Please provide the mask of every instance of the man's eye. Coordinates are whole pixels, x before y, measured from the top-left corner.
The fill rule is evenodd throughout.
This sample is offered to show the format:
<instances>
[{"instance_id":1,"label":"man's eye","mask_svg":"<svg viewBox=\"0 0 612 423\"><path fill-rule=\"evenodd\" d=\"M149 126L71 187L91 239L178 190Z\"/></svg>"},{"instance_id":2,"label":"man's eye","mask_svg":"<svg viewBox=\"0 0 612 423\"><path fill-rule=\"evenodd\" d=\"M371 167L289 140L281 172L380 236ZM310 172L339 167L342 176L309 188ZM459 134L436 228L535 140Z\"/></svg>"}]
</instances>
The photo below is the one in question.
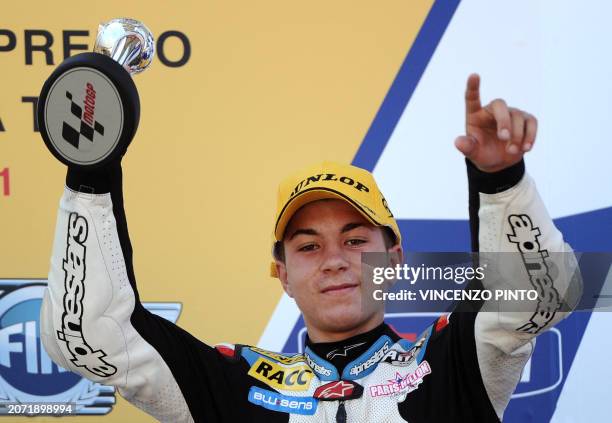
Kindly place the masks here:
<instances>
[{"instance_id":1,"label":"man's eye","mask_svg":"<svg viewBox=\"0 0 612 423\"><path fill-rule=\"evenodd\" d=\"M346 244L350 246L357 246L366 243L367 241L363 239L351 239L346 241Z\"/></svg>"},{"instance_id":2,"label":"man's eye","mask_svg":"<svg viewBox=\"0 0 612 423\"><path fill-rule=\"evenodd\" d=\"M316 244L308 244L299 248L298 247L298 251L304 251L302 252L313 251L319 248L318 247Z\"/></svg>"}]
</instances>

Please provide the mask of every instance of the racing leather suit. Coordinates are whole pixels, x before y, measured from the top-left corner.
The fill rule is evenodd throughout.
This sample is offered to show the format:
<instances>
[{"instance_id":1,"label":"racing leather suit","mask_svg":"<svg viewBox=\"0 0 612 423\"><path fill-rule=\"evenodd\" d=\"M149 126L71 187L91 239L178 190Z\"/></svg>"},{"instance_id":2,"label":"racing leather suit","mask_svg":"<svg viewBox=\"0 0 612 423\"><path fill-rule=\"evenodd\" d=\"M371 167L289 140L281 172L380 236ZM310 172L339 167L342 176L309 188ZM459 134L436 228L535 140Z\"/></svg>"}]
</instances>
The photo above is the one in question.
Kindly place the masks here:
<instances>
[{"instance_id":1,"label":"racing leather suit","mask_svg":"<svg viewBox=\"0 0 612 423\"><path fill-rule=\"evenodd\" d=\"M541 320L536 309L531 313L454 312L441 317L412 342L402 338L385 324L343 342L316 344L307 339L304 353L279 354L244 345L208 346L174 324L147 311L140 303L132 262L132 252L123 204L121 166L117 164L92 174L69 169L59 209L48 284L41 311L41 336L46 350L57 364L99 383L115 386L124 398L161 421L177 422L202 421L302 422L311 421L347 422L499 422L535 344L535 336L564 318L568 311L554 311ZM546 212L531 178L525 172L523 162L493 174L483 174L468 161L472 250L516 252L524 247L536 252L571 251ZM571 272L562 270L549 288L563 296ZM529 239L515 240L518 227ZM529 277L516 282L531 290Z\"/></svg>"}]
</instances>

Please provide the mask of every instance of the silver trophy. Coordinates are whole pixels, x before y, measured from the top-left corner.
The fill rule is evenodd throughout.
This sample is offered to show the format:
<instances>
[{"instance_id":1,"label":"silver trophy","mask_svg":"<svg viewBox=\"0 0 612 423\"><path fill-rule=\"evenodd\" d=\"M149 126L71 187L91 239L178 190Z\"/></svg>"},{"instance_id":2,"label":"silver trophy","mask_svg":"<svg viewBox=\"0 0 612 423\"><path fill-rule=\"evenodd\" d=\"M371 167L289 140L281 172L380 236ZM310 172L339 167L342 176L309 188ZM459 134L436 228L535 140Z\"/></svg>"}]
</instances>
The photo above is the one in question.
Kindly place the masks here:
<instances>
[{"instance_id":1,"label":"silver trophy","mask_svg":"<svg viewBox=\"0 0 612 423\"><path fill-rule=\"evenodd\" d=\"M45 143L54 156L68 166L89 170L101 167L122 157L135 134L139 121L140 105L138 93L131 76L146 69L153 59L155 46L153 36L144 24L133 19L121 18L100 24L93 52L79 54L67 59L58 66L44 84L39 98L38 117L40 132Z\"/></svg>"},{"instance_id":2,"label":"silver trophy","mask_svg":"<svg viewBox=\"0 0 612 423\"><path fill-rule=\"evenodd\" d=\"M154 42L152 34L142 22L127 18L119 18L100 24L94 47L94 52L108 56L119 63L131 74L139 73L145 70L150 64L154 56Z\"/></svg>"}]
</instances>

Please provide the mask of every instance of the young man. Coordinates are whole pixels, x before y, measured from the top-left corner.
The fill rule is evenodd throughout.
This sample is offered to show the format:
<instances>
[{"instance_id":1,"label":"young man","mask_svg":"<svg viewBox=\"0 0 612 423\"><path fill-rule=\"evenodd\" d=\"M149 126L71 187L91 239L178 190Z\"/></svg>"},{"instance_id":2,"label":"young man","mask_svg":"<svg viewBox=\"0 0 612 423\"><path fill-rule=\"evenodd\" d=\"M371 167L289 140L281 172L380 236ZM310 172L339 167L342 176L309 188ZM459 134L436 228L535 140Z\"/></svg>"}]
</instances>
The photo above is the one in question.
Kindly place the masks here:
<instances>
[{"instance_id":1,"label":"young man","mask_svg":"<svg viewBox=\"0 0 612 423\"><path fill-rule=\"evenodd\" d=\"M413 343L401 338L383 322L384 303L363 302L369 286L362 276L361 253L389 251L399 264L402 254L401 233L370 172L355 167L326 162L289 177L280 185L272 271L301 309L308 331L305 353L286 355L242 345L207 346L180 328L146 311L139 302L132 263L132 253L123 206L120 163L93 173L69 169L59 212L48 287L41 311L41 335L46 349L55 362L94 381L115 386L127 400L162 421L243 421L290 422L308 421L355 422L499 422L534 346L535 336L565 317L558 304L524 313L459 312L439 318ZM496 99L484 108L480 105L478 76L469 77L466 95L466 135L458 138L454 144L467 158L473 250L485 252L571 252L546 212L532 181L524 172L523 154L533 148L537 124L533 117ZM545 289L562 295L568 283L563 268ZM526 272L515 284L526 289L535 289Z\"/></svg>"}]
</instances>

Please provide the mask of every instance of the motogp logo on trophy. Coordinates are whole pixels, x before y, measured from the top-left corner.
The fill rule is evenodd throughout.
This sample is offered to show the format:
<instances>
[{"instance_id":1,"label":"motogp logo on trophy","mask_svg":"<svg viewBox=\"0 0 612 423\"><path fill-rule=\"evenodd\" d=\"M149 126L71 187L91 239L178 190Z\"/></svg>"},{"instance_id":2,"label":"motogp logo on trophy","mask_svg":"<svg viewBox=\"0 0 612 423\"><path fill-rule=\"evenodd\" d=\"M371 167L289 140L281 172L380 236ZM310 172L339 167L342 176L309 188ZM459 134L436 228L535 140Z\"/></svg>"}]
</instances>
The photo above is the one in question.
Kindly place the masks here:
<instances>
[{"instance_id":1,"label":"motogp logo on trophy","mask_svg":"<svg viewBox=\"0 0 612 423\"><path fill-rule=\"evenodd\" d=\"M94 131L104 136L104 126L99 122L94 120L95 107L96 101L96 90L91 82L87 82L85 89L85 99L82 107L75 103L72 92L66 91L66 97L70 103L70 113L80 120L80 125L78 130L74 128L67 122L63 120L62 133L62 138L79 150L81 135L91 142L94 140Z\"/></svg>"}]
</instances>

